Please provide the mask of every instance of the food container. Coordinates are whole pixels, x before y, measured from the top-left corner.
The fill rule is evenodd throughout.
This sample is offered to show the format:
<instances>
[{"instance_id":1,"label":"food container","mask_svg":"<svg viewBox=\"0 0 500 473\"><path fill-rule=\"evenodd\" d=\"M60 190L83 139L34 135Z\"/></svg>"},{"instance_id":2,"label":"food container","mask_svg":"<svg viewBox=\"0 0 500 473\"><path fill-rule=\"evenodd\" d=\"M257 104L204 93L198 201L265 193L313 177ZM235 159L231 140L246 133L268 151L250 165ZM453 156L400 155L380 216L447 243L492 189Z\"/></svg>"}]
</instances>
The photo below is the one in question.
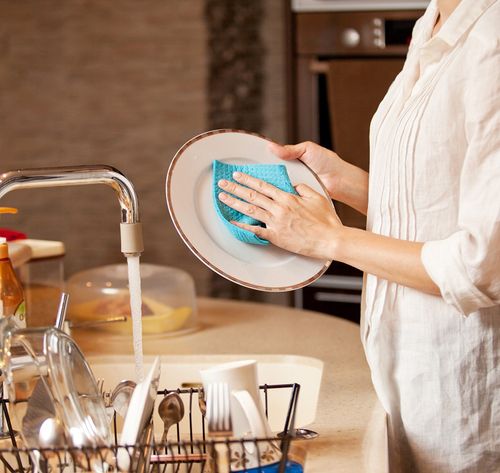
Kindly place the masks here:
<instances>
[{"instance_id":1,"label":"food container","mask_svg":"<svg viewBox=\"0 0 500 473\"><path fill-rule=\"evenodd\" d=\"M24 247L30 251L30 257L28 261L17 269L24 289L27 313L27 327L45 327L54 325L55 319L61 296L61 292L64 288L64 262L65 248L63 243L59 241L37 240L27 239L9 243L9 252L11 247ZM16 268L16 263L14 259L13 263Z\"/></svg>"},{"instance_id":2,"label":"food container","mask_svg":"<svg viewBox=\"0 0 500 473\"><path fill-rule=\"evenodd\" d=\"M132 334L132 321L130 307L130 295L128 287L128 271L127 264L119 264L99 267L77 273L67 280L67 291L70 295L68 311L68 317L74 326L97 323L92 327L96 330L101 330L128 336ZM175 335L196 329L197 315L194 281L188 273L176 268L150 264L140 264L142 295L142 330L144 335ZM118 317L125 317L125 321L104 323L99 322Z\"/></svg>"}]
</instances>

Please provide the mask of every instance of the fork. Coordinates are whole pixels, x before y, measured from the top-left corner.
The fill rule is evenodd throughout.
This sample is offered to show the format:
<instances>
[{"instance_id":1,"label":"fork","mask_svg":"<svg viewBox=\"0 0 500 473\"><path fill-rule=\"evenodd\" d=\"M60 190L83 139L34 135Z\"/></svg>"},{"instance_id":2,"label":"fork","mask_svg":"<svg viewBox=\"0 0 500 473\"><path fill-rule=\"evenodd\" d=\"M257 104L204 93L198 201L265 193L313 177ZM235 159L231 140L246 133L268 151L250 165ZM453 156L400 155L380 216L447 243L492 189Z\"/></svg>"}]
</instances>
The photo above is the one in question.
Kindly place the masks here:
<instances>
[{"instance_id":1,"label":"fork","mask_svg":"<svg viewBox=\"0 0 500 473\"><path fill-rule=\"evenodd\" d=\"M98 394L103 399L106 410L108 417L108 421L111 421L110 413L112 415L113 411L112 409L110 410L111 403L110 400L111 394L110 392L105 390L104 387L105 382L103 378L97 378L96 382L97 386Z\"/></svg>"},{"instance_id":2,"label":"fork","mask_svg":"<svg viewBox=\"0 0 500 473\"><path fill-rule=\"evenodd\" d=\"M97 378L96 382L97 386L98 395L104 398L105 393L104 390L104 379L102 378Z\"/></svg>"},{"instance_id":3,"label":"fork","mask_svg":"<svg viewBox=\"0 0 500 473\"><path fill-rule=\"evenodd\" d=\"M102 396L104 393L104 379L102 378L97 378L96 383L97 381L97 391L99 394L99 396Z\"/></svg>"},{"instance_id":4,"label":"fork","mask_svg":"<svg viewBox=\"0 0 500 473\"><path fill-rule=\"evenodd\" d=\"M216 453L215 464L215 471L219 473L230 473L230 448L228 442L223 442L233 435L232 428L230 401L230 394L229 385L224 382L215 382L207 385L206 406L206 417L208 424L208 436L214 440L213 445Z\"/></svg>"}]
</instances>

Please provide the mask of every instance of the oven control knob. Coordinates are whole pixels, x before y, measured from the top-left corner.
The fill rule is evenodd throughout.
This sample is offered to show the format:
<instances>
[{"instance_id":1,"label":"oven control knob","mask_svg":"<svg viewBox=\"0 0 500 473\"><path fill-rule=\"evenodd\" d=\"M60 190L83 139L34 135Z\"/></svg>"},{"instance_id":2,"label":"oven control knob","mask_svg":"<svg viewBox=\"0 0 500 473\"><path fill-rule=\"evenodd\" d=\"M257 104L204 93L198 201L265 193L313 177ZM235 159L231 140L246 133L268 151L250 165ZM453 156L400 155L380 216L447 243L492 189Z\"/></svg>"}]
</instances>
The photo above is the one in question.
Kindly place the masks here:
<instances>
[{"instance_id":1,"label":"oven control knob","mask_svg":"<svg viewBox=\"0 0 500 473\"><path fill-rule=\"evenodd\" d=\"M352 28L347 28L342 32L341 39L343 45L349 47L355 47L359 45L361 38L361 37L359 33L356 29Z\"/></svg>"}]
</instances>

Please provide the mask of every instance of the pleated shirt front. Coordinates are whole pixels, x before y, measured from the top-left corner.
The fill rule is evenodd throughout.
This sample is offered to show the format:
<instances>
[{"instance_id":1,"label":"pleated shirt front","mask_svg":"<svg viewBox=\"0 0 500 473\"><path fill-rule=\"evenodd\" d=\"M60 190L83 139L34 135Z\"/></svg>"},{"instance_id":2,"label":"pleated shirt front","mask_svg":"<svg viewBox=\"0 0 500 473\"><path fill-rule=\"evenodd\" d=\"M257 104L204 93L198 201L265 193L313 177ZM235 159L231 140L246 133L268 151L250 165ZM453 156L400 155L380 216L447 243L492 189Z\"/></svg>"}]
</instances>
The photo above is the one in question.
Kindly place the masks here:
<instances>
[{"instance_id":1,"label":"pleated shirt front","mask_svg":"<svg viewBox=\"0 0 500 473\"><path fill-rule=\"evenodd\" d=\"M368 231L404 240L425 242L421 259L430 276L440 289L442 296L433 296L369 275L365 279L361 334L376 391L388 415L391 472L500 472L500 73L500 3L496 0L462 0L435 37L430 37L438 14L435 0L416 24L405 67L392 85L373 118L370 133L370 166Z\"/></svg>"}]
</instances>

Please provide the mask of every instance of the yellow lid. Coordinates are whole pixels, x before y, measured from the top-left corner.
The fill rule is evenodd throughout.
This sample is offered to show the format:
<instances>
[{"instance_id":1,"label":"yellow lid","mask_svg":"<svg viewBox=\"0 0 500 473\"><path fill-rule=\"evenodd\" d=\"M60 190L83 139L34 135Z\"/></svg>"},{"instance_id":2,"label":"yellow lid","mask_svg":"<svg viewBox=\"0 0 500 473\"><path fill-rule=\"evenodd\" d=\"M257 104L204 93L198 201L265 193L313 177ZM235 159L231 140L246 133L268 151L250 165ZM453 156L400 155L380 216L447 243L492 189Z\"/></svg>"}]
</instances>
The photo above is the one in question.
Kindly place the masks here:
<instances>
[{"instance_id":1,"label":"yellow lid","mask_svg":"<svg viewBox=\"0 0 500 473\"><path fill-rule=\"evenodd\" d=\"M16 214L18 213L18 209L17 208L7 207L0 207L0 214L7 213L12 214Z\"/></svg>"}]
</instances>

